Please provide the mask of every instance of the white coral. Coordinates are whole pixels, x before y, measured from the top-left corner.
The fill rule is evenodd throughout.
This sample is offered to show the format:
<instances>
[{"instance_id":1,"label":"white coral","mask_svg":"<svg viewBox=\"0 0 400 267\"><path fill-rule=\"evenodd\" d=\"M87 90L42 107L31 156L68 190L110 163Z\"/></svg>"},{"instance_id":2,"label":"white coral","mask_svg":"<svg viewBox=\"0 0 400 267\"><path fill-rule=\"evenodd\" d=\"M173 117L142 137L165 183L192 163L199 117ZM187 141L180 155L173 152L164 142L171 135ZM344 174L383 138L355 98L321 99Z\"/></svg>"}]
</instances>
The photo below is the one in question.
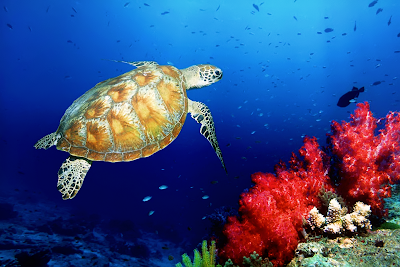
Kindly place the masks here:
<instances>
[{"instance_id":1,"label":"white coral","mask_svg":"<svg viewBox=\"0 0 400 267\"><path fill-rule=\"evenodd\" d=\"M321 228L322 225L325 224L325 217L321 214L320 214L318 209L315 206L309 213L309 215L308 222L311 227L312 231L313 230L317 227L317 228Z\"/></svg>"},{"instance_id":2,"label":"white coral","mask_svg":"<svg viewBox=\"0 0 400 267\"><path fill-rule=\"evenodd\" d=\"M356 232L358 228L371 229L371 225L369 220L367 218L371 213L370 206L365 204L361 202L357 202L354 207L353 212L347 215L347 208L341 206L337 199L332 199L329 204L327 217L325 218L323 215L319 213L318 209L315 206L309 213L308 223L313 231L316 228L320 228L325 232L333 234L339 234L344 231Z\"/></svg>"}]
</instances>

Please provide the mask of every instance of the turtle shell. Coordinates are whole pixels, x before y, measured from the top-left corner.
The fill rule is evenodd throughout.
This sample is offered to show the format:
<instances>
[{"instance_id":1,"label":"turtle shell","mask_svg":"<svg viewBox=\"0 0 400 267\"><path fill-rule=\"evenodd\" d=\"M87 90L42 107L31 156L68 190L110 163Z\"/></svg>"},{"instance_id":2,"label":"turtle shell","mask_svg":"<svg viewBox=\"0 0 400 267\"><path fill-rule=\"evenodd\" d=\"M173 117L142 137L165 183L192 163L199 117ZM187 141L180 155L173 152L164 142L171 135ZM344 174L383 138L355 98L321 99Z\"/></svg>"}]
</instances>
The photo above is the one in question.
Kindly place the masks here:
<instances>
[{"instance_id":1,"label":"turtle shell","mask_svg":"<svg viewBox=\"0 0 400 267\"><path fill-rule=\"evenodd\" d=\"M184 78L180 70L172 66L157 66L141 67L114 78L109 79L98 84L76 100L67 110L61 120L56 134L60 137L57 143L57 149L68 152L72 155L95 161L105 161L112 162L131 161L143 157L147 157L167 146L177 137L185 121L188 109L188 103Z\"/></svg>"}]
</instances>

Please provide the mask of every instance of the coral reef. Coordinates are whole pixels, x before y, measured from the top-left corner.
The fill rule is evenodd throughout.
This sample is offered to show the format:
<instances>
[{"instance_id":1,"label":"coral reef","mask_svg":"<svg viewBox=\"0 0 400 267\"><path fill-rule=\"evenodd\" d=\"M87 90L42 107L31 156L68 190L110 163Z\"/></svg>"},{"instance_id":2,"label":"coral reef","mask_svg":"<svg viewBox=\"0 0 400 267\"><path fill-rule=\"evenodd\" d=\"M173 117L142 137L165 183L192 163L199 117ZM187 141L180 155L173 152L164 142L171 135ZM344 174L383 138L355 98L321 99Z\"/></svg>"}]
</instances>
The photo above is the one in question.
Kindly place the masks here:
<instances>
[{"instance_id":1,"label":"coral reef","mask_svg":"<svg viewBox=\"0 0 400 267\"><path fill-rule=\"evenodd\" d=\"M299 234L303 228L303 219L314 206L320 206L319 194L322 187L328 190L332 190L324 163L325 153L319 149L316 138L305 138L304 145L299 152L304 159L302 160L293 153L289 168L282 162L276 166L276 175L259 173L252 174L252 180L256 185L241 195L239 212L242 218L229 217L224 233L228 238L228 242L218 255L225 259L231 258L235 264L241 263L244 256L248 256L255 251L263 257L268 257L275 266L281 266L291 260L301 236Z\"/></svg>"},{"instance_id":2,"label":"coral reef","mask_svg":"<svg viewBox=\"0 0 400 267\"><path fill-rule=\"evenodd\" d=\"M369 220L367 218L371 213L370 206L365 204L361 202L357 202L354 206L353 212L348 215L346 206L342 208L337 199L332 199L329 204L328 213L326 218L321 214L315 206L310 212L307 220L313 231L316 228L323 229L324 232L332 234L338 234L342 233L346 231L353 232L359 231L362 229L371 229L371 225Z\"/></svg>"},{"instance_id":3,"label":"coral reef","mask_svg":"<svg viewBox=\"0 0 400 267\"><path fill-rule=\"evenodd\" d=\"M281 266L290 261L292 257L303 232L303 220L314 206L321 207L320 195L319 190L323 189L332 193L325 195L330 195L334 192L345 199L346 203L353 205L360 201L369 205L373 214L379 217L386 215L384 207L384 199L391 196L391 184L400 180L400 117L398 112L390 112L385 119L385 128L379 130L379 134L375 136L378 120L373 117L368 103L359 104L350 122L332 122L332 132L329 136L329 150L332 154L330 158L319 148L316 138L305 138L303 147L299 150L302 160L292 153L289 169L282 162L275 167L275 175L270 173L256 173L252 175L252 181L256 184L247 192L242 193L240 201L239 217L230 217L224 229L224 234L228 240L226 244L220 251L219 256L223 259L231 258L235 264L240 264L243 257L255 251L263 257L268 257L275 266ZM347 221L344 226L354 232L356 226L355 221L366 217L359 214L355 217L342 217ZM328 227L326 231L336 232L338 229ZM315 220L322 222L322 217L316 215ZM369 228L369 224L364 220L364 227ZM357 204L356 208L360 209L364 207ZM345 211L340 207L341 214ZM321 227L322 223L314 226Z\"/></svg>"},{"instance_id":4,"label":"coral reef","mask_svg":"<svg viewBox=\"0 0 400 267\"><path fill-rule=\"evenodd\" d=\"M352 115L350 122L332 122L332 133L330 136L333 154L339 159L336 163L338 166L340 179L337 192L341 195L352 205L359 201L361 201L371 206L372 213L380 217L387 214L384 208L384 198L391 197L391 188L390 184L400 181L400 119L399 112L389 112L385 119L385 128L379 130L379 135L375 136L375 132L378 120L372 116L372 113L369 108L369 104L366 102L357 104L358 107Z\"/></svg>"},{"instance_id":5,"label":"coral reef","mask_svg":"<svg viewBox=\"0 0 400 267\"><path fill-rule=\"evenodd\" d=\"M366 236L355 236L351 238L347 237L338 237L333 239L321 238L310 239L308 243L300 243L296 249L295 258L286 266L291 267L337 266L349 267L356 266L375 267L400 266L400 255L398 252L400 245L400 229L395 230L381 230L375 231Z\"/></svg>"}]
</instances>

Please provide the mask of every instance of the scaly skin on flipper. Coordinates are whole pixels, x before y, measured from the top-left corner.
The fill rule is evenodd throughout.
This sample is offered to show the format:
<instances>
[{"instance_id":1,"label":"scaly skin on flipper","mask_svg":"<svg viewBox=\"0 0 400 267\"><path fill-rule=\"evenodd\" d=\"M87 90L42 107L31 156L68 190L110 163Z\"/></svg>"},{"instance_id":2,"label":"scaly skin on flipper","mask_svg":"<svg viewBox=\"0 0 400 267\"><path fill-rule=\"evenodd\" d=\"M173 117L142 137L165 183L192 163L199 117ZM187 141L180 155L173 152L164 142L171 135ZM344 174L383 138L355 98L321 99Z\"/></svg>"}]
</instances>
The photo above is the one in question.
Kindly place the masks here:
<instances>
[{"instance_id":1,"label":"scaly skin on flipper","mask_svg":"<svg viewBox=\"0 0 400 267\"><path fill-rule=\"evenodd\" d=\"M37 142L34 146L37 149L47 149L52 146L56 144L59 138L58 136L57 138L57 133L55 132L50 134L49 134L45 136L38 141Z\"/></svg>"},{"instance_id":2,"label":"scaly skin on flipper","mask_svg":"<svg viewBox=\"0 0 400 267\"><path fill-rule=\"evenodd\" d=\"M57 188L62 195L63 200L74 198L82 186L85 177L91 166L91 161L84 158L74 157L76 156L71 156L65 160L60 168L58 173L58 177Z\"/></svg>"},{"instance_id":3,"label":"scaly skin on flipper","mask_svg":"<svg viewBox=\"0 0 400 267\"><path fill-rule=\"evenodd\" d=\"M213 119L211 113L209 109L205 104L188 99L188 111L191 115L191 117L201 124L200 133L209 141L216 153L221 162L222 166L227 174L227 171L223 159L222 153L217 140Z\"/></svg>"}]
</instances>

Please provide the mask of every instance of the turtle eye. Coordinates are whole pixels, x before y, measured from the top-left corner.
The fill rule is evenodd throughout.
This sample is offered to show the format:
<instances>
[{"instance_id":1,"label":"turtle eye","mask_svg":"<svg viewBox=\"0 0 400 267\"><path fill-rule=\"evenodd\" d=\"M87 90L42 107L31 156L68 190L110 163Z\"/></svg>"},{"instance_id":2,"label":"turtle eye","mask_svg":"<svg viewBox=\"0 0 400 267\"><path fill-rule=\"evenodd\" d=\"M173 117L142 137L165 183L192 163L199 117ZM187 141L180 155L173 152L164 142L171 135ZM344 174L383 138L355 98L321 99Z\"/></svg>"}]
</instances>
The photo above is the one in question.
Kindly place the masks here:
<instances>
[{"instance_id":1,"label":"turtle eye","mask_svg":"<svg viewBox=\"0 0 400 267\"><path fill-rule=\"evenodd\" d=\"M215 71L216 76L217 75L220 75L220 71L216 70L218 71Z\"/></svg>"}]
</instances>

